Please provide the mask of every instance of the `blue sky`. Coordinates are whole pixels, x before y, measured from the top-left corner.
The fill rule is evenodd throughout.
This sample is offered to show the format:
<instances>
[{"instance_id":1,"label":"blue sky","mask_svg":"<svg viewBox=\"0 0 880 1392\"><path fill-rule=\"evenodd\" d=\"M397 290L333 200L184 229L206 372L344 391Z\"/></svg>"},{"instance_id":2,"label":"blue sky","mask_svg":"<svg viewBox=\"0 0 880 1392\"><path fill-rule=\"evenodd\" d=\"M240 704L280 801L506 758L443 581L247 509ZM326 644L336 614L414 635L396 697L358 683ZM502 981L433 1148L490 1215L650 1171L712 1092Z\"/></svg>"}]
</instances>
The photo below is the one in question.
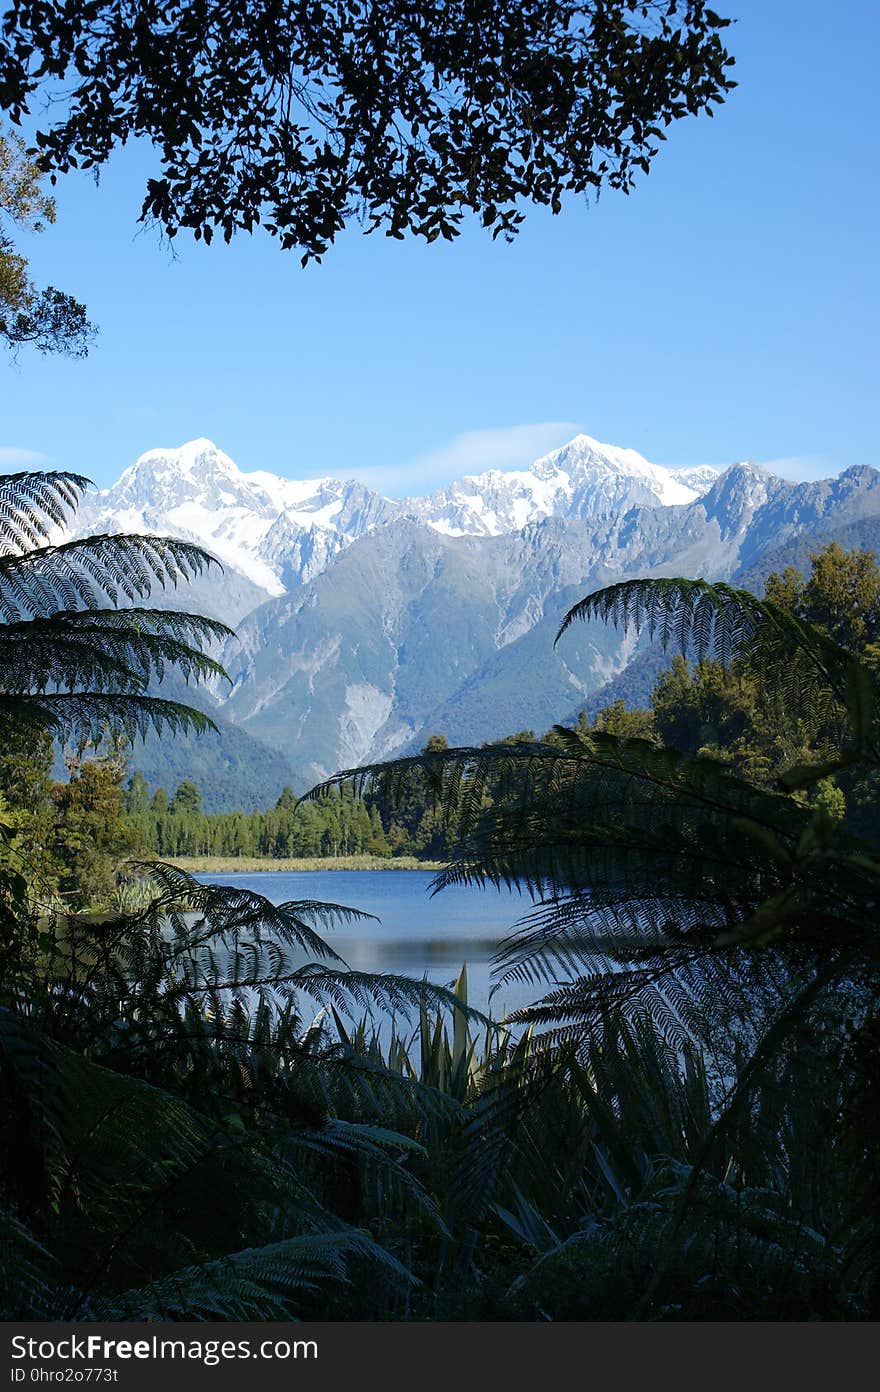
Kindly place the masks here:
<instances>
[{"instance_id":1,"label":"blue sky","mask_svg":"<svg viewBox=\"0 0 880 1392\"><path fill-rule=\"evenodd\" d=\"M875 429L878 319L875 69L880 27L878 0L719 0L717 9L739 20L729 33L739 85L715 117L677 123L652 171L630 198L608 194L593 208L573 199L559 217L533 212L514 246L495 244L476 227L452 244L401 243L348 230L320 265L305 269L264 234L206 248L178 237L174 250L136 222L149 152L124 152L94 181L76 174L58 186L58 224L28 244L35 278L77 294L102 332L87 362L69 362L22 352L16 363L0 359L0 469L27 467L30 460L81 470L104 487L143 450L208 435L246 469L266 468L288 476L357 476L394 495L424 491L469 470L521 466L580 429L674 467L752 458L793 476L816 478L856 463L880 465Z\"/></svg>"}]
</instances>

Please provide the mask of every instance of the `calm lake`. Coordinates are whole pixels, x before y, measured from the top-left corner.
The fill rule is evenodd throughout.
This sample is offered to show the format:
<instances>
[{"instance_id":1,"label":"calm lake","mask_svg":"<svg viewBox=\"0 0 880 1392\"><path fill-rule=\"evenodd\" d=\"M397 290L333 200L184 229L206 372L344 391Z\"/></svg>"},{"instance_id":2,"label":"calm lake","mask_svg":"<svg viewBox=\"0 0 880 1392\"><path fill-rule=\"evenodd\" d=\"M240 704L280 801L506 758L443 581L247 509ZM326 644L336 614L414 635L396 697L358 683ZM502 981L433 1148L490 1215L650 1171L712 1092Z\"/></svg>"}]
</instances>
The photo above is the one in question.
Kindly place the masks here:
<instances>
[{"instance_id":1,"label":"calm lake","mask_svg":"<svg viewBox=\"0 0 880 1392\"><path fill-rule=\"evenodd\" d=\"M326 933L327 940L352 969L374 972L390 972L452 985L464 962L468 965L469 1003L485 1011L493 981L490 961L501 938L532 905L529 898L510 891L457 886L430 897L431 872L398 870L378 871L331 871L200 874L195 878L206 884L225 883L260 893L275 903L309 899L344 905L374 914L377 920L341 926ZM490 1012L496 1019L542 994L538 988L515 983L500 989L492 999Z\"/></svg>"}]
</instances>

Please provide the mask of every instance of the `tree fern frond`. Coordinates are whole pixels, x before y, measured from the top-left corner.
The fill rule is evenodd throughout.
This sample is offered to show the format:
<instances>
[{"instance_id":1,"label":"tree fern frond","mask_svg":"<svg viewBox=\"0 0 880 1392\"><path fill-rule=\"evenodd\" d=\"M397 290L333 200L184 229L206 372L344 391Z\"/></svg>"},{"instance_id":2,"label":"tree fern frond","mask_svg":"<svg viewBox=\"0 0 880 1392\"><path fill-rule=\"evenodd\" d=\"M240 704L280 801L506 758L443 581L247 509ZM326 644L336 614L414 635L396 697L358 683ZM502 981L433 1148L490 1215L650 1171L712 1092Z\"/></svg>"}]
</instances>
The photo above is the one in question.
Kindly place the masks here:
<instances>
[{"instance_id":1,"label":"tree fern frond","mask_svg":"<svg viewBox=\"0 0 880 1392\"><path fill-rule=\"evenodd\" d=\"M570 608L564 617L556 636L556 643L575 620L599 619L623 628L646 629L651 639L659 638L664 648L674 641L683 651L693 647L699 660L711 652L727 663L755 633L766 617L762 605L749 591L737 590L723 583L679 578L654 578L621 582L592 593Z\"/></svg>"},{"instance_id":2,"label":"tree fern frond","mask_svg":"<svg viewBox=\"0 0 880 1392\"><path fill-rule=\"evenodd\" d=\"M569 609L557 633L556 643L575 620L603 619L623 628L646 629L651 639L658 637L665 649L672 641L684 654L692 650L699 661L712 654L726 666L756 642L765 650L765 661L781 660L793 652L802 660L797 693L804 700L804 673L808 673L812 688L824 683L842 705L848 708L858 696L854 709L871 710L871 720L877 720L877 683L848 651L832 640L825 632L772 601L758 599L748 591L734 588L724 583L678 578L653 578L621 582L590 594Z\"/></svg>"},{"instance_id":3,"label":"tree fern frond","mask_svg":"<svg viewBox=\"0 0 880 1392\"><path fill-rule=\"evenodd\" d=\"M177 731L216 729L209 717L180 703L151 696L148 688L170 669L178 670L187 682L226 677L221 665L202 648L230 635L225 625L193 615L146 609L137 604L157 583L163 586L189 580L217 561L197 545L165 537L97 535L51 545L51 529L65 525L88 481L78 474L28 474L9 475L0 482L0 665L3 671L0 693L0 719L24 729L45 728L62 737L96 739L106 723L117 722L130 737L168 728ZM130 602L128 610L113 609L122 598Z\"/></svg>"},{"instance_id":4,"label":"tree fern frond","mask_svg":"<svg viewBox=\"0 0 880 1392\"><path fill-rule=\"evenodd\" d=\"M312 954L342 962L318 933L316 927L326 930L347 922L371 920L374 916L362 910L320 901L288 901L277 905L256 892L235 886L202 884L182 869L162 862L132 861L132 868L156 884L158 892L141 918L154 926L166 921L173 932L173 941L191 951L211 941L226 939L260 944L272 938L304 949Z\"/></svg>"},{"instance_id":5,"label":"tree fern frond","mask_svg":"<svg viewBox=\"0 0 880 1392\"><path fill-rule=\"evenodd\" d=\"M69 472L28 472L6 475L0 478L0 554L31 549L49 539L51 528L65 525L78 504L82 494L90 485L90 480L78 474Z\"/></svg>"},{"instance_id":6,"label":"tree fern frond","mask_svg":"<svg viewBox=\"0 0 880 1392\"><path fill-rule=\"evenodd\" d=\"M308 791L300 801L316 800L329 796L339 787L349 785L358 796L368 793L393 803L406 787L407 781L415 772L423 775L427 783L428 794L448 815L455 811L467 824L479 814L482 795L490 784L503 786L509 778L525 779L531 771L543 778L549 776L554 768L569 761L572 755L553 746L538 742L485 746L427 752L419 755L342 771Z\"/></svg>"},{"instance_id":7,"label":"tree fern frond","mask_svg":"<svg viewBox=\"0 0 880 1392\"><path fill-rule=\"evenodd\" d=\"M94 689L100 685L112 690L115 683L143 691L152 682L161 680L167 668L179 671L188 682L227 676L220 663L177 635L195 625L179 623L172 612L166 617L163 611L124 611L58 612L48 617L0 625L0 653L6 691L42 691L55 687L78 685ZM213 639L229 632L224 626L206 623L199 638Z\"/></svg>"},{"instance_id":8,"label":"tree fern frond","mask_svg":"<svg viewBox=\"0 0 880 1392\"><path fill-rule=\"evenodd\" d=\"M0 694L0 722L7 722L9 727L23 729L47 729L62 740L98 742L108 726L124 732L130 737L144 736L150 729L161 735L162 731L201 733L218 728L212 719L194 707L157 697L131 692L75 692L20 693Z\"/></svg>"},{"instance_id":9,"label":"tree fern frond","mask_svg":"<svg viewBox=\"0 0 880 1392\"><path fill-rule=\"evenodd\" d=\"M234 636L234 631L219 620L181 610L167 610L152 608L127 607L86 612L74 611L64 616L64 622L70 627L99 625L105 629L118 628L126 632L138 632L170 637L183 644L192 645L194 641L221 641Z\"/></svg>"},{"instance_id":10,"label":"tree fern frond","mask_svg":"<svg viewBox=\"0 0 880 1392\"><path fill-rule=\"evenodd\" d=\"M44 546L19 555L0 556L0 604L4 618L10 622L30 617L45 617L61 609L99 609L124 599L134 606L157 584L163 587L189 581L218 561L201 547L188 542L162 536L99 534L50 546Z\"/></svg>"},{"instance_id":11,"label":"tree fern frond","mask_svg":"<svg viewBox=\"0 0 880 1392\"><path fill-rule=\"evenodd\" d=\"M194 1319L245 1320L290 1319L299 1313L303 1296L331 1282L348 1283L348 1266L353 1258L365 1259L397 1281L412 1282L413 1276L366 1232L349 1229L343 1231L298 1235L261 1248L251 1248L174 1272L144 1287L128 1291L110 1300L92 1301L89 1312L92 1319L145 1319L168 1320Z\"/></svg>"},{"instance_id":12,"label":"tree fern frond","mask_svg":"<svg viewBox=\"0 0 880 1392\"><path fill-rule=\"evenodd\" d=\"M353 1007L370 1012L375 1009L384 1015L408 1015L424 1007L437 1011L444 1011L489 1028L492 1023L483 1012L463 1001L452 989L432 983L426 978L412 978L389 973L370 973L351 970L333 971L316 964L310 964L297 971L292 980L296 988L303 991L322 1003L330 998L350 1012Z\"/></svg>"}]
</instances>

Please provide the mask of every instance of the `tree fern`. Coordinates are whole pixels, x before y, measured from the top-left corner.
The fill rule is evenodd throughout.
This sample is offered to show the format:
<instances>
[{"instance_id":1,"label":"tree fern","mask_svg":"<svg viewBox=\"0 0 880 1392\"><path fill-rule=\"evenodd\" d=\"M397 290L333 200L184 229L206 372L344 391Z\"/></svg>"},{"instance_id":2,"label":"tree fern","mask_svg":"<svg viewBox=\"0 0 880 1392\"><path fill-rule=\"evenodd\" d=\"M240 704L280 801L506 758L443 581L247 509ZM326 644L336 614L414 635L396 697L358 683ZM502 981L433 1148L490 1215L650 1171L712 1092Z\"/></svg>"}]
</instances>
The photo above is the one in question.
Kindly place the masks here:
<instances>
[{"instance_id":1,"label":"tree fern","mask_svg":"<svg viewBox=\"0 0 880 1392\"><path fill-rule=\"evenodd\" d=\"M223 624L199 616L145 608L139 604L153 588L186 583L216 561L192 543L157 536L99 535L72 541L53 542L54 533L68 525L88 481L80 475L38 473L6 476L0 483L0 654L4 674L0 691L0 720L22 727L42 726L62 738L96 738L105 722L137 734L169 727L176 730L215 728L209 718L182 703L163 700L153 689L169 668L196 682L226 675L205 648L230 633Z\"/></svg>"},{"instance_id":2,"label":"tree fern","mask_svg":"<svg viewBox=\"0 0 880 1392\"><path fill-rule=\"evenodd\" d=\"M84 476L70 472L31 472L4 475L0 480L0 552L17 554L49 540L54 527L63 527L68 521L90 481Z\"/></svg>"},{"instance_id":3,"label":"tree fern","mask_svg":"<svg viewBox=\"0 0 880 1392\"><path fill-rule=\"evenodd\" d=\"M299 1313L304 1295L326 1290L334 1284L351 1283L350 1263L356 1257L389 1279L401 1282L413 1281L412 1275L366 1233L348 1229L300 1235L257 1248L247 1249L174 1271L145 1286L107 1298L89 1301L88 1318L100 1320L285 1320Z\"/></svg>"},{"instance_id":4,"label":"tree fern","mask_svg":"<svg viewBox=\"0 0 880 1392\"><path fill-rule=\"evenodd\" d=\"M843 767L876 768L878 700L874 675L822 631L747 593L699 581L633 581L589 596L567 614L559 635L577 618L604 618L641 627L689 652L732 662L749 648L782 702L806 701L840 738L836 755L784 772L777 789L757 785L717 759L688 756L650 741L556 728L548 741L443 751L348 771L311 792L317 798L345 780L393 804L417 769L459 835L446 868L434 879L435 891L457 883L519 887L534 901L495 954L496 981L530 983L540 999L515 1013L512 1024L537 1030L551 1073L544 1083L549 1098L564 1079L582 1078L580 1112L569 1092L555 1101L572 1138L573 1117L588 1116L603 1138L575 1177L542 1165L553 1110L532 1133L527 1095L505 1071L473 1111L471 1139L462 1146L461 1190L484 1216L490 1208L510 1232L591 1274L631 1269L628 1300L644 1317L669 1310L670 1293L692 1278L704 1282L706 1295L690 1309L746 1308L725 1278L724 1261L742 1281L752 1264L767 1284L763 1300L809 1313L811 1263L825 1284L819 1303L854 1300L841 1282L845 1250L860 1251L858 1212L839 1188L833 1201L845 1215L846 1243L834 1240L813 1191L834 1192L836 1159L824 1150L822 1179L799 1187L804 1154L817 1147L809 1093L842 1052L841 1021L847 1010L869 1020L876 991L879 867L875 850L823 811L788 795ZM829 1020L821 1060L806 1044L825 1015ZM788 1307L780 1296L786 1261L799 1293ZM654 1118L638 1159L631 1147L642 1116ZM604 1298L594 1285L592 1303L570 1317L594 1317ZM623 1083L644 1076L644 1092ZM536 1268L538 1288L549 1268Z\"/></svg>"},{"instance_id":5,"label":"tree fern","mask_svg":"<svg viewBox=\"0 0 880 1392\"><path fill-rule=\"evenodd\" d=\"M603 619L623 628L646 629L650 637L659 637L664 647L673 642L682 652L693 651L699 660L710 654L727 664L751 648L765 671L773 670L775 687L786 704L822 706L829 715L835 703L846 714L850 742L875 762L879 759L878 728L880 701L876 679L855 656L820 628L801 619L778 604L718 582L678 579L648 579L622 582L590 594L567 611L556 637L556 643L575 620Z\"/></svg>"},{"instance_id":6,"label":"tree fern","mask_svg":"<svg viewBox=\"0 0 880 1392\"><path fill-rule=\"evenodd\" d=\"M378 1266L395 1281L409 1279L399 1263L366 1234L333 1217L310 1190L302 1157L350 1155L361 1163L390 1164L385 1155L413 1143L387 1131L335 1123L283 1131L212 1116L168 1091L100 1066L6 1015L0 1021L0 1076L8 1115L13 1122L5 1171L11 1181L11 1200L30 1208L43 1230L39 1237L10 1214L5 1221L11 1243L3 1251L4 1315L21 1318L28 1312L58 1318L133 1318L267 1318L270 1313L297 1314L297 1298L320 1282L345 1279L349 1257ZM240 1252L229 1244L248 1234L263 1234L261 1245ZM16 1164L29 1153L41 1155L39 1171L27 1173ZM287 1234L279 1235L273 1213L283 1213ZM129 1287L136 1276L148 1279L136 1292Z\"/></svg>"}]
</instances>

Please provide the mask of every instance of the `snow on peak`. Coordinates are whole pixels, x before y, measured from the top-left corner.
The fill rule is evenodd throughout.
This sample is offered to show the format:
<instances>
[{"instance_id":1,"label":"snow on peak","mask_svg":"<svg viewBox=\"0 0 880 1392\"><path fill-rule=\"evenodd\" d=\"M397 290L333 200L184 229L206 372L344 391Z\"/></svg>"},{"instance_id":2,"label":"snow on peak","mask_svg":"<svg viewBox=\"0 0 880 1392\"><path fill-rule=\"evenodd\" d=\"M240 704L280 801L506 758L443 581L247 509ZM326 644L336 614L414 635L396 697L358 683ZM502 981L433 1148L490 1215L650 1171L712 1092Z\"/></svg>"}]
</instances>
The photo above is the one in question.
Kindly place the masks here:
<instances>
[{"instance_id":1,"label":"snow on peak","mask_svg":"<svg viewBox=\"0 0 880 1392\"><path fill-rule=\"evenodd\" d=\"M624 511L633 506L664 506L690 503L712 482L691 480L650 462L634 450L605 444L583 433L565 444L538 459L528 470L490 470L483 474L466 476L427 498L406 500L409 510L435 529L451 535L498 535L549 516L589 518Z\"/></svg>"},{"instance_id":2,"label":"snow on peak","mask_svg":"<svg viewBox=\"0 0 880 1392\"><path fill-rule=\"evenodd\" d=\"M709 490L719 478L721 471L713 466L703 465L683 468L671 471L672 478L694 491L697 495L701 495Z\"/></svg>"},{"instance_id":3,"label":"snow on peak","mask_svg":"<svg viewBox=\"0 0 880 1392\"><path fill-rule=\"evenodd\" d=\"M89 496L80 510L76 533L110 530L175 535L194 540L272 595L278 595L319 568L343 546L385 519L385 502L356 481L344 484L327 476L294 481L263 470L246 473L210 439L200 437L176 447L153 448L140 455L111 488Z\"/></svg>"},{"instance_id":4,"label":"snow on peak","mask_svg":"<svg viewBox=\"0 0 880 1392\"><path fill-rule=\"evenodd\" d=\"M633 474L651 470L655 467L636 451L632 449L604 443L585 433L579 433L573 439L536 461L536 468L550 461L557 463L561 460L597 460L612 464L622 472Z\"/></svg>"},{"instance_id":5,"label":"snow on peak","mask_svg":"<svg viewBox=\"0 0 880 1392\"><path fill-rule=\"evenodd\" d=\"M210 468L222 473L240 476L240 472L231 457L218 448L214 442L201 436L178 447L155 447L141 454L126 473L145 471L162 473L173 470L190 477L197 468Z\"/></svg>"},{"instance_id":6,"label":"snow on peak","mask_svg":"<svg viewBox=\"0 0 880 1392\"><path fill-rule=\"evenodd\" d=\"M528 469L498 470L463 477L430 495L398 501L382 497L354 479L343 482L323 474L294 480L263 469L245 472L211 440L202 436L175 447L152 448L139 456L112 487L88 498L80 515L78 530L122 530L182 535L195 540L271 594L278 594L314 574L354 539L400 515L413 517L444 535L497 536L551 516L587 519L624 512L635 506L654 507L689 503L714 485L719 473L707 467L674 471L651 463L635 450L607 444L581 433L566 444L536 460Z\"/></svg>"},{"instance_id":7,"label":"snow on peak","mask_svg":"<svg viewBox=\"0 0 880 1392\"><path fill-rule=\"evenodd\" d=\"M690 502L697 496L697 491L686 484L671 470L651 463L635 450L603 443L586 434L579 434L570 442L538 462L538 466L551 464L563 469L573 477L584 480L613 476L631 480L641 485L662 505L672 505Z\"/></svg>"}]
</instances>

